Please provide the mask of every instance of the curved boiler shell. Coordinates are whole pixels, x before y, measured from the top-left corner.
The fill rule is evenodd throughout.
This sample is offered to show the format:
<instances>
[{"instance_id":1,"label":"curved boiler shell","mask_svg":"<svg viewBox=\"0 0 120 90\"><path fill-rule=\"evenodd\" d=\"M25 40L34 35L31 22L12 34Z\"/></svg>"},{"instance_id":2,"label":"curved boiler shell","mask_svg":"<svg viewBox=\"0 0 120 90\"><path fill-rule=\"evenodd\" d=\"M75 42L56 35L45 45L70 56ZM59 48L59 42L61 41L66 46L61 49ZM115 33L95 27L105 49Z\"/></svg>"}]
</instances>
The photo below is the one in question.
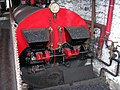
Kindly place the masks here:
<instances>
[{"instance_id":1,"label":"curved boiler shell","mask_svg":"<svg viewBox=\"0 0 120 90\"><path fill-rule=\"evenodd\" d=\"M41 9L37 7L27 6L20 6L16 8L13 13L16 21L18 24L17 30L16 31L17 43L18 47L18 51L19 55L21 54L23 50L29 46L29 45L22 32L24 30L31 30L45 28L50 28L50 26L53 30L53 35L52 33L53 41L53 49L59 48L58 47L59 37L59 32L58 27L61 27L63 29L62 36L62 43L66 42L66 39L64 29L66 27L82 27L82 26L86 28L87 30L88 28L88 27L85 21L78 15L72 11L64 8L60 8L60 11L56 14L56 18L54 15L49 9L50 8Z\"/></svg>"}]
</instances>

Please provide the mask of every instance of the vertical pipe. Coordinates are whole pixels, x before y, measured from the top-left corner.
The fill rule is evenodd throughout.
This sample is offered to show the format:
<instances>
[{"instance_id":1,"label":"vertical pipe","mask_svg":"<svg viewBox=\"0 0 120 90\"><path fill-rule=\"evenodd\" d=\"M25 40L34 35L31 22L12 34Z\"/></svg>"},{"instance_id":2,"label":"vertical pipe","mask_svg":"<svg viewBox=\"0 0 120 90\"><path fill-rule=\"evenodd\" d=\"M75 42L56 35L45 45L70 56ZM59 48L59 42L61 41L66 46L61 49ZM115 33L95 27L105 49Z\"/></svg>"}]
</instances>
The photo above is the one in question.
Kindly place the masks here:
<instances>
[{"instance_id":1,"label":"vertical pipe","mask_svg":"<svg viewBox=\"0 0 120 90\"><path fill-rule=\"evenodd\" d=\"M109 3L109 7L108 14L107 18L106 29L105 33L107 37L108 39L108 37L110 34L110 33L112 22L113 15L114 5L115 0L110 0Z\"/></svg>"},{"instance_id":2,"label":"vertical pipe","mask_svg":"<svg viewBox=\"0 0 120 90\"><path fill-rule=\"evenodd\" d=\"M99 49L100 50L101 50L103 45L104 40L102 39L106 34L106 40L107 40L110 34L111 27L112 23L113 12L114 6L114 1L116 0L110 0L109 3L109 7L108 12L107 21L105 29L105 32L103 28L100 35L99 45L98 47Z\"/></svg>"},{"instance_id":3,"label":"vertical pipe","mask_svg":"<svg viewBox=\"0 0 120 90\"><path fill-rule=\"evenodd\" d=\"M46 6L47 8L51 2L51 0L45 0Z\"/></svg>"},{"instance_id":4,"label":"vertical pipe","mask_svg":"<svg viewBox=\"0 0 120 90\"><path fill-rule=\"evenodd\" d=\"M100 36L99 40L98 49L101 50L103 46L103 40L104 42L103 38L105 34L105 27L102 27L101 30Z\"/></svg>"},{"instance_id":5,"label":"vertical pipe","mask_svg":"<svg viewBox=\"0 0 120 90\"><path fill-rule=\"evenodd\" d=\"M92 14L91 19L92 17L91 28L91 39L93 37L94 33L94 28L95 16L95 0L92 0Z\"/></svg>"}]
</instances>

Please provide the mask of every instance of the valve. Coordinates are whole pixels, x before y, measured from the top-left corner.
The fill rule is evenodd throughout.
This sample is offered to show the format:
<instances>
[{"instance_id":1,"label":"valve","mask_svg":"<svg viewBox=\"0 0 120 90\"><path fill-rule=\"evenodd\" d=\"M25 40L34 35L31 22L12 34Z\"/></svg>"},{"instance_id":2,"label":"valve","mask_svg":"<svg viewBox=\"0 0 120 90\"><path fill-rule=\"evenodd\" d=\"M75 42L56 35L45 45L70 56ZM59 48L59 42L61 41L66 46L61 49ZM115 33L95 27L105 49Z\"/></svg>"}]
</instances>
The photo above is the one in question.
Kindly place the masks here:
<instances>
[{"instance_id":1,"label":"valve","mask_svg":"<svg viewBox=\"0 0 120 90\"><path fill-rule=\"evenodd\" d=\"M68 59L72 57L72 56L76 56L80 54L80 50L79 49L75 49L71 50L68 48L66 48L62 51L65 53L66 57L66 59Z\"/></svg>"},{"instance_id":2,"label":"valve","mask_svg":"<svg viewBox=\"0 0 120 90\"><path fill-rule=\"evenodd\" d=\"M36 52L35 57L36 55L36 60L38 60L43 61L43 60L47 62L50 60L50 55L49 51L45 51L43 55L43 52Z\"/></svg>"}]
</instances>

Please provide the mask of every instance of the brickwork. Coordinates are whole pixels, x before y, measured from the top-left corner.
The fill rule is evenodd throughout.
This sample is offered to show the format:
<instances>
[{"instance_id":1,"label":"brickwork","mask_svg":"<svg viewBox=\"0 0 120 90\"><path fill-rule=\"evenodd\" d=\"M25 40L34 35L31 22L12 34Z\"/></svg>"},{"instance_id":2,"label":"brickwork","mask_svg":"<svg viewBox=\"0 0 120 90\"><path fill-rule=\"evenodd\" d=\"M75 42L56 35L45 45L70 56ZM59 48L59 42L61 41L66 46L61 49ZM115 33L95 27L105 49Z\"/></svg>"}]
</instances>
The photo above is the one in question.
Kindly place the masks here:
<instances>
[{"instance_id":1,"label":"brickwork","mask_svg":"<svg viewBox=\"0 0 120 90\"><path fill-rule=\"evenodd\" d=\"M87 20L91 20L92 5L92 1L91 3L92 0L57 0L57 1L60 5L61 7L65 7L74 11L77 13L83 18ZM119 32L120 26L120 0L115 0L115 5L113 19L111 30L111 35L110 33L109 39L114 41L115 43L116 41L119 42L115 45L120 45L120 30ZM109 0L96 0L96 22L102 24L106 25L107 17L108 10L109 4ZM114 72L116 67L116 63L114 62L110 68L109 66L109 68L100 63L96 60L94 63L95 69L97 69L99 71L101 67L105 67L112 71L113 72ZM117 78L110 76L112 75L106 74L108 77L110 79L114 81L112 84L112 86L114 82L115 84L113 85L117 87L114 87L118 90L120 90L120 76L116 77ZM107 49L106 48L104 44L103 51L103 55L102 59L107 62L109 63L109 50Z\"/></svg>"}]
</instances>

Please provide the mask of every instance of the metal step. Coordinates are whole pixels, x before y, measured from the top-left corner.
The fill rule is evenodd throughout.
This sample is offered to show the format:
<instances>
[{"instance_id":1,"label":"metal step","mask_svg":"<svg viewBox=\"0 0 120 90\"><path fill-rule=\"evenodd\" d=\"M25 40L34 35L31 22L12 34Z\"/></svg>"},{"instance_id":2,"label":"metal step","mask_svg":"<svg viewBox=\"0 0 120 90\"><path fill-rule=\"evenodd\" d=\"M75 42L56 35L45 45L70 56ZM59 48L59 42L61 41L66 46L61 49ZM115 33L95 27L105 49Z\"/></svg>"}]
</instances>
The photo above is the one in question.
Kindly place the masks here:
<instances>
[{"instance_id":1,"label":"metal step","mask_svg":"<svg viewBox=\"0 0 120 90\"><path fill-rule=\"evenodd\" d=\"M62 85L54 87L47 88L43 89L29 89L32 90L110 90L109 85L109 84L105 82L106 81L102 79L104 78L99 77L97 78L96 78L88 80L78 82L71 84Z\"/></svg>"},{"instance_id":2,"label":"metal step","mask_svg":"<svg viewBox=\"0 0 120 90\"><path fill-rule=\"evenodd\" d=\"M105 77L98 77L94 74L92 65L86 65L88 66L83 66L79 68L74 68L66 70L65 71L63 75L64 77L64 84L56 86L53 86L45 88L40 89L36 88L30 88L27 90L110 90L108 82L107 84L106 81Z\"/></svg>"}]
</instances>

